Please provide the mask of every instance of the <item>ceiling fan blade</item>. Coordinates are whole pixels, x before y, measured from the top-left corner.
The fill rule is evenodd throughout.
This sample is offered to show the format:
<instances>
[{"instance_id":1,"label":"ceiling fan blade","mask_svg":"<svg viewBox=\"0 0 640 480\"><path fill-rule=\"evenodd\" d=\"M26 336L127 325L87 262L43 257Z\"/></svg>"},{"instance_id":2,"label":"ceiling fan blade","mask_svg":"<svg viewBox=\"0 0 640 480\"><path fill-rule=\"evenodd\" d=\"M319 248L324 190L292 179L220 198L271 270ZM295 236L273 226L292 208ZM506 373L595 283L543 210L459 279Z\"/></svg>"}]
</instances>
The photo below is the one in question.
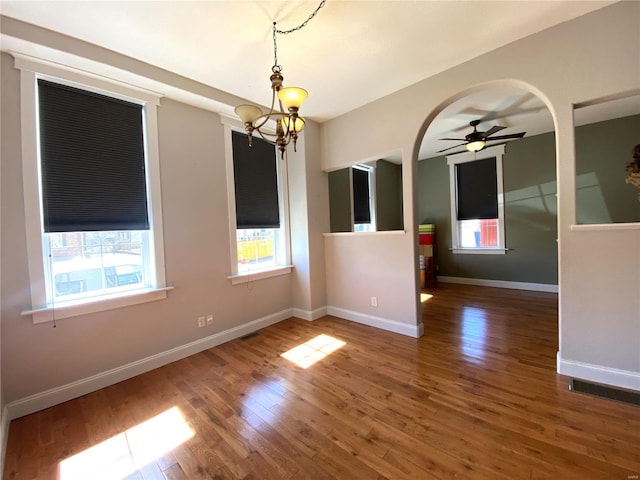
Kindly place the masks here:
<instances>
[{"instance_id":1,"label":"ceiling fan blade","mask_svg":"<svg viewBox=\"0 0 640 480\"><path fill-rule=\"evenodd\" d=\"M487 138L486 140L488 141L501 140L507 139L522 138L527 133L525 132L522 132L513 134L507 135L505 135Z\"/></svg>"},{"instance_id":2,"label":"ceiling fan blade","mask_svg":"<svg viewBox=\"0 0 640 480\"><path fill-rule=\"evenodd\" d=\"M438 140L444 140L461 141L466 141L466 139L464 138L441 138Z\"/></svg>"},{"instance_id":3,"label":"ceiling fan blade","mask_svg":"<svg viewBox=\"0 0 640 480\"><path fill-rule=\"evenodd\" d=\"M456 148L467 144L465 143L467 142L450 147L447 148L442 150L437 151L436 153L440 153Z\"/></svg>"},{"instance_id":4,"label":"ceiling fan blade","mask_svg":"<svg viewBox=\"0 0 640 480\"><path fill-rule=\"evenodd\" d=\"M495 125L490 128L490 129L483 133L486 138L501 130L505 129L507 127Z\"/></svg>"}]
</instances>

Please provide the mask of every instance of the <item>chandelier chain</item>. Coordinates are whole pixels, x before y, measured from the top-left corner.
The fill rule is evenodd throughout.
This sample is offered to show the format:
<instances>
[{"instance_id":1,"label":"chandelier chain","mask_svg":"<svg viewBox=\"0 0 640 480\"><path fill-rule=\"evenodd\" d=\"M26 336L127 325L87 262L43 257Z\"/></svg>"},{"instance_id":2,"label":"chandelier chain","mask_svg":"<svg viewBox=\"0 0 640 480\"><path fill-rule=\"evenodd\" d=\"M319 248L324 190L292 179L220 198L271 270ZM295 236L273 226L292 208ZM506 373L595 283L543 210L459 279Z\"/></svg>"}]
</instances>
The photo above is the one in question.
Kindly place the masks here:
<instances>
[{"instance_id":1,"label":"chandelier chain","mask_svg":"<svg viewBox=\"0 0 640 480\"><path fill-rule=\"evenodd\" d=\"M298 26L288 30L276 30L276 33L283 34L289 34L302 29L303 28L309 23L309 21L313 19L321 8L325 5L326 1L327 0L322 0L318 6L309 16L303 23Z\"/></svg>"},{"instance_id":2,"label":"chandelier chain","mask_svg":"<svg viewBox=\"0 0 640 480\"><path fill-rule=\"evenodd\" d=\"M278 30L275 21L273 23L273 35L274 57L274 64L272 68L273 73L280 73L283 67L278 64L277 55L277 43L276 34L289 34L300 30L306 26L316 15L321 8L326 4L326 0L322 0L318 6L309 16L304 22L296 27L292 28L288 30Z\"/></svg>"},{"instance_id":3,"label":"chandelier chain","mask_svg":"<svg viewBox=\"0 0 640 480\"><path fill-rule=\"evenodd\" d=\"M282 70L282 66L278 65L277 54L277 49L276 32L277 34L276 22L273 22L273 40L274 60L274 64L272 68L272 72L275 73L280 73Z\"/></svg>"}]
</instances>

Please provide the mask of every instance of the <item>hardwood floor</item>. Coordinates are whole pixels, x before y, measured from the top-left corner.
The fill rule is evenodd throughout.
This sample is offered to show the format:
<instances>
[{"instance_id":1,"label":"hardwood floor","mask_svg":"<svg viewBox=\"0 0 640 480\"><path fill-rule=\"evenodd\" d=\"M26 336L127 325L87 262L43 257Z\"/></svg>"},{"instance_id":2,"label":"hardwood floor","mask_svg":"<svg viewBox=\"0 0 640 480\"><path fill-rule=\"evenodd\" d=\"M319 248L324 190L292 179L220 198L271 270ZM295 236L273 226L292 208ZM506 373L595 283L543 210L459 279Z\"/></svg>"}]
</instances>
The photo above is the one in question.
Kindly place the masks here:
<instances>
[{"instance_id":1,"label":"hardwood floor","mask_svg":"<svg viewBox=\"0 0 640 480\"><path fill-rule=\"evenodd\" d=\"M5 465L4 479L238 479L601 479L628 480L640 476L640 408L567 391L567 379L555 373L557 345L557 296L552 294L445 284L441 284L424 303L425 337L414 339L331 317L312 322L290 319L262 330L256 335L236 340L74 400L11 422ZM305 370L279 355L320 335L327 335L345 343L341 347L324 336L315 347L335 350ZM306 360L320 353L306 346Z\"/></svg>"}]
</instances>

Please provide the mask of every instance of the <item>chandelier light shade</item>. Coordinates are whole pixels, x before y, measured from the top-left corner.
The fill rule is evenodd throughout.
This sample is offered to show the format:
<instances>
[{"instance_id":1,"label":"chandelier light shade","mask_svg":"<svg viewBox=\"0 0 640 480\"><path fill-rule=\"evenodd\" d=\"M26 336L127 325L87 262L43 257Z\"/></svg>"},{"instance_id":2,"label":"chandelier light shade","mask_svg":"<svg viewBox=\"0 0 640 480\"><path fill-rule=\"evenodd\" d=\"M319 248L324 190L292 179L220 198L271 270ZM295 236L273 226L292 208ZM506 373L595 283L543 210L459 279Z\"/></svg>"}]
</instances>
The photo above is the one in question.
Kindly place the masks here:
<instances>
[{"instance_id":1,"label":"chandelier light shade","mask_svg":"<svg viewBox=\"0 0 640 480\"><path fill-rule=\"evenodd\" d=\"M291 131L301 132L303 130L305 123L304 119L301 117L293 118L290 116L282 120L285 124L283 125L283 129Z\"/></svg>"},{"instance_id":2,"label":"chandelier light shade","mask_svg":"<svg viewBox=\"0 0 640 480\"><path fill-rule=\"evenodd\" d=\"M248 136L249 145L251 145L253 135L257 134L266 141L277 146L283 159L288 144L292 142L295 150L298 136L305 126L305 119L298 114L303 102L308 98L308 93L305 89L298 87L283 87L282 67L278 64L276 34L288 34L301 29L311 20L324 5L326 0L322 0L319 5L306 21L297 27L283 31L277 29L276 22L273 22L273 35L274 63L270 77L272 93L271 105L267 113L257 106L245 104L237 106L234 112L240 117Z\"/></svg>"},{"instance_id":3,"label":"chandelier light shade","mask_svg":"<svg viewBox=\"0 0 640 480\"><path fill-rule=\"evenodd\" d=\"M285 88L281 88L278 92L278 97L280 101L287 110L287 111L291 112L292 109L298 110L301 106L308 96L308 92L302 88L296 87L287 87Z\"/></svg>"},{"instance_id":4,"label":"chandelier light shade","mask_svg":"<svg viewBox=\"0 0 640 480\"><path fill-rule=\"evenodd\" d=\"M235 108L236 114L240 117L241 121L245 124L253 124L257 119L263 115L262 109L252 105L240 105Z\"/></svg>"}]
</instances>

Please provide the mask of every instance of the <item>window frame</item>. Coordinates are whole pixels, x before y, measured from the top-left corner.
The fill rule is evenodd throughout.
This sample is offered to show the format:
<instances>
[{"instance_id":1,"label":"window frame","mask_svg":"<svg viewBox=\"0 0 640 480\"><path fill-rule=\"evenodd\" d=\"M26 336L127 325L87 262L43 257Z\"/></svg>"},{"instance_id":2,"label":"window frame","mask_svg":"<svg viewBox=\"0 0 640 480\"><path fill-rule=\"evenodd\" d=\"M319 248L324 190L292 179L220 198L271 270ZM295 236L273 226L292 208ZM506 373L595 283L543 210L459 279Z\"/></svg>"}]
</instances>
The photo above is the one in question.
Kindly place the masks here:
<instances>
[{"instance_id":1,"label":"window frame","mask_svg":"<svg viewBox=\"0 0 640 480\"><path fill-rule=\"evenodd\" d=\"M279 211L280 222L278 247L278 257L274 266L242 272L239 272L237 248L237 227L234 172L232 136L233 131L246 133L243 125L236 119L221 115L220 117L224 132L225 158L228 207L228 222L230 254L230 270L227 276L232 285L241 284L291 273L293 266L291 262L291 248L288 183L288 162L286 154L283 159L277 153L274 145L274 154L277 172Z\"/></svg>"},{"instance_id":2,"label":"window frame","mask_svg":"<svg viewBox=\"0 0 640 480\"><path fill-rule=\"evenodd\" d=\"M451 221L451 232L452 244L451 251L455 254L505 254L507 250L505 242L504 190L503 179L503 158L505 150L505 145L503 144L486 148L478 152L467 152L446 156L447 162L449 166ZM456 165L464 163L487 159L495 157L496 163L497 198L498 220L498 245L495 247L472 248L460 246L460 234L459 221L457 217L457 190Z\"/></svg>"},{"instance_id":3,"label":"window frame","mask_svg":"<svg viewBox=\"0 0 640 480\"><path fill-rule=\"evenodd\" d=\"M351 193L351 221L353 233L368 233L377 231L376 212L376 192L375 167L365 164L354 164L349 170ZM369 195L368 201L369 205L370 222L357 224L355 221L355 187L353 174L354 170L359 170L367 172ZM368 226L368 228L362 229L357 229L356 225L361 225Z\"/></svg>"},{"instance_id":4,"label":"window frame","mask_svg":"<svg viewBox=\"0 0 640 480\"><path fill-rule=\"evenodd\" d=\"M134 87L100 76L13 52L15 69L20 70L20 85L22 161L26 240L31 299L31 306L20 313L24 316L32 316L33 323L42 323L163 299L172 287L166 285L162 217L157 111L162 96L154 92ZM150 257L152 261L150 287L66 302L49 302L47 298L45 256L46 249L42 221L40 164L38 143L39 121L37 113L38 93L37 81L40 78L142 105L142 109L145 137L145 152L147 171L147 197L149 216Z\"/></svg>"}]
</instances>

